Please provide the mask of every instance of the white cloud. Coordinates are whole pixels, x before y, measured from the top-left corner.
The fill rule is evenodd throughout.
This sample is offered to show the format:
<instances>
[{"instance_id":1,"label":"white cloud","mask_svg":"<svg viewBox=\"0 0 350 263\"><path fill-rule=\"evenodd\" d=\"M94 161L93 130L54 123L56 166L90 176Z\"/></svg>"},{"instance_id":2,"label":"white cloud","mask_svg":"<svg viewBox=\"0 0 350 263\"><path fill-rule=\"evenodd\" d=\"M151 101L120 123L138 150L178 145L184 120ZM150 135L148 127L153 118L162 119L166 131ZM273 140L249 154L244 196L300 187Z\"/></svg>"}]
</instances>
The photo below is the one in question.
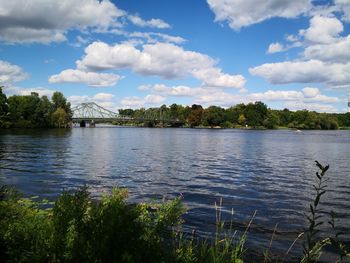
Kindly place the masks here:
<instances>
[{"instance_id":1,"label":"white cloud","mask_svg":"<svg viewBox=\"0 0 350 263\"><path fill-rule=\"evenodd\" d=\"M321 83L331 88L349 88L350 74L350 34L344 37L340 34L344 31L343 23L334 15L342 10L338 5L343 1L337 1L336 5L315 7L309 14L314 16L310 20L310 25L308 29L299 30L299 35L287 35L286 39L289 43L285 45L277 43L271 44L268 51L284 51L294 47L303 47L304 49L299 58L293 61L288 61L273 63L266 63L256 67L250 68L249 71L252 75L264 77L268 82L275 84L300 83ZM320 96L318 99L323 100Z\"/></svg>"},{"instance_id":2,"label":"white cloud","mask_svg":"<svg viewBox=\"0 0 350 263\"><path fill-rule=\"evenodd\" d=\"M321 60L327 62L346 63L350 61L350 34L346 37L338 40L333 42L334 43L320 45L320 44L316 45L312 45L308 47L305 48L304 53L304 57L308 59L314 59Z\"/></svg>"},{"instance_id":3,"label":"white cloud","mask_svg":"<svg viewBox=\"0 0 350 263\"><path fill-rule=\"evenodd\" d=\"M159 95L163 97L184 97L192 99L192 103L201 104L204 106L217 105L227 107L240 103L246 103L258 101L269 102L293 102L306 104L315 103L323 104L328 103L338 103L340 98L324 95L318 88L312 87L306 87L301 90L268 90L264 92L233 94L222 88L196 87L182 86L184 85L174 86L169 86L162 84L155 84L153 85L144 85L147 91L151 92L152 94ZM132 104L134 107L146 104L138 97L130 97L125 103Z\"/></svg>"},{"instance_id":4,"label":"white cloud","mask_svg":"<svg viewBox=\"0 0 350 263\"><path fill-rule=\"evenodd\" d=\"M137 63L140 59L141 55L141 52L133 46L129 44L118 44L114 46L110 46L106 43L102 42L94 42L84 49L86 54L82 60L77 60L77 67L81 69L101 70L110 69L122 69L130 67Z\"/></svg>"},{"instance_id":5,"label":"white cloud","mask_svg":"<svg viewBox=\"0 0 350 263\"><path fill-rule=\"evenodd\" d=\"M186 86L183 85L177 86L168 87L168 86L161 84L156 84L151 88L151 92L160 94L164 96L186 97L190 96L194 96L201 88L193 88Z\"/></svg>"},{"instance_id":6,"label":"white cloud","mask_svg":"<svg viewBox=\"0 0 350 263\"><path fill-rule=\"evenodd\" d=\"M202 81L204 86L217 87L230 88L235 87L241 89L243 89L246 81L244 77L241 75L231 75L222 73L221 69L215 68L206 68L202 69L196 70L193 72L193 76Z\"/></svg>"},{"instance_id":7,"label":"white cloud","mask_svg":"<svg viewBox=\"0 0 350 263\"><path fill-rule=\"evenodd\" d=\"M112 94L108 93L98 93L93 96L89 96L85 95L81 96L70 96L66 99L73 105L71 106L76 106L82 103L92 102L96 102L99 105L103 107L111 110L116 111L116 103L114 97L116 97Z\"/></svg>"},{"instance_id":8,"label":"white cloud","mask_svg":"<svg viewBox=\"0 0 350 263\"><path fill-rule=\"evenodd\" d=\"M347 22L350 22L350 2L347 0L334 0L335 5L340 9L343 13L342 19Z\"/></svg>"},{"instance_id":9,"label":"white cloud","mask_svg":"<svg viewBox=\"0 0 350 263\"><path fill-rule=\"evenodd\" d=\"M306 87L302 89L304 96L308 98L312 98L318 95L319 95L320 92L318 88L308 87Z\"/></svg>"},{"instance_id":10,"label":"white cloud","mask_svg":"<svg viewBox=\"0 0 350 263\"><path fill-rule=\"evenodd\" d=\"M147 43L153 44L161 41L162 42L171 43L180 44L186 41L187 40L179 36L174 36L162 33L152 32L134 32L130 33L126 32L123 32L123 35L130 38L138 38L145 39Z\"/></svg>"},{"instance_id":11,"label":"white cloud","mask_svg":"<svg viewBox=\"0 0 350 263\"><path fill-rule=\"evenodd\" d=\"M250 73L255 76L259 76L263 77L271 83L274 84L299 83L324 83L332 87L341 87L349 85L350 79L350 63L345 64L335 63L327 63L317 60L311 60L307 61L290 61L274 63L268 63L249 69Z\"/></svg>"},{"instance_id":12,"label":"white cloud","mask_svg":"<svg viewBox=\"0 0 350 263\"><path fill-rule=\"evenodd\" d=\"M66 100L70 102L72 106L74 106L78 105L82 103L91 102L93 101L92 97L87 96L85 95L81 96L73 95L74 96L69 96Z\"/></svg>"},{"instance_id":13,"label":"white cloud","mask_svg":"<svg viewBox=\"0 0 350 263\"><path fill-rule=\"evenodd\" d=\"M35 42L39 43L48 44L52 42L62 42L67 40L65 35L63 31L59 30L54 31L49 29L34 29L22 27L22 28L0 28L0 40L11 43L31 43Z\"/></svg>"},{"instance_id":14,"label":"white cloud","mask_svg":"<svg viewBox=\"0 0 350 263\"><path fill-rule=\"evenodd\" d=\"M342 38L340 36L344 29L343 24L335 17L331 13L326 16L315 14L310 20L310 24L309 28L299 30L298 35L286 35L286 41L291 42L284 45L278 42L271 43L267 51L268 54L287 51L292 48L299 47L305 47L304 54L306 58L310 58L321 59L322 54L318 54L327 49L331 49L333 50L326 50L330 53L336 53L336 50L332 49L334 44L339 42L339 48L343 48L348 44L342 42Z\"/></svg>"},{"instance_id":15,"label":"white cloud","mask_svg":"<svg viewBox=\"0 0 350 263\"><path fill-rule=\"evenodd\" d=\"M77 67L84 70L129 69L139 74L149 76L158 76L167 79L178 79L192 76L203 82L203 85L212 86L236 88L240 89L244 88L245 80L243 76L239 75L232 75L223 73L219 68L215 67L217 61L204 54L192 51L187 51L176 45L168 43L159 43L143 45L143 49L138 49L134 46L129 44L118 44L111 46L102 42L94 42L85 49L85 55L82 59L77 61Z\"/></svg>"},{"instance_id":16,"label":"white cloud","mask_svg":"<svg viewBox=\"0 0 350 263\"><path fill-rule=\"evenodd\" d=\"M299 36L291 35L286 35L285 39L290 42L296 42L300 40Z\"/></svg>"},{"instance_id":17,"label":"white cloud","mask_svg":"<svg viewBox=\"0 0 350 263\"><path fill-rule=\"evenodd\" d=\"M292 35L288 35L286 38L287 41L293 43L289 43L285 45L284 45L278 42L272 43L270 44L266 53L269 54L277 53L280 52L284 52L290 49L303 46L303 44L299 39Z\"/></svg>"},{"instance_id":18,"label":"white cloud","mask_svg":"<svg viewBox=\"0 0 350 263\"><path fill-rule=\"evenodd\" d=\"M39 96L46 96L51 97L52 95L55 91L43 87L27 88L11 86L8 86L4 88L4 93L9 96L14 95L29 95L33 92L35 92L39 94Z\"/></svg>"},{"instance_id":19,"label":"white cloud","mask_svg":"<svg viewBox=\"0 0 350 263\"><path fill-rule=\"evenodd\" d=\"M232 106L238 103L244 102L248 101L247 100L239 95L234 95L230 93L220 90L207 90L206 92L202 92L197 95L194 99L193 103L202 105L206 107L213 105L227 107Z\"/></svg>"},{"instance_id":20,"label":"white cloud","mask_svg":"<svg viewBox=\"0 0 350 263\"><path fill-rule=\"evenodd\" d=\"M248 99L252 101L291 101L302 100L303 96L302 92L293 90L291 91L272 90L268 90L268 91L260 93L252 93L247 95Z\"/></svg>"},{"instance_id":21,"label":"white cloud","mask_svg":"<svg viewBox=\"0 0 350 263\"><path fill-rule=\"evenodd\" d=\"M78 35L76 38L76 39L75 43L71 43L71 45L78 48L86 45L90 42L89 38Z\"/></svg>"},{"instance_id":22,"label":"white cloud","mask_svg":"<svg viewBox=\"0 0 350 263\"><path fill-rule=\"evenodd\" d=\"M18 90L18 94L21 95L29 95L33 92L38 93L40 97L41 96L46 96L51 97L52 95L52 94L56 91L45 88L40 88L41 87L37 88L31 88L25 89L23 88Z\"/></svg>"},{"instance_id":23,"label":"white cloud","mask_svg":"<svg viewBox=\"0 0 350 263\"><path fill-rule=\"evenodd\" d=\"M267 0L263 1L259 0L207 0L210 8L215 14L215 20L220 22L227 21L232 29L236 30L240 30L240 28L244 27L264 21L273 17L294 18L308 11L312 7L311 0L295 0L291 1L271 0Z\"/></svg>"},{"instance_id":24,"label":"white cloud","mask_svg":"<svg viewBox=\"0 0 350 263\"><path fill-rule=\"evenodd\" d=\"M0 0L0 40L9 43L39 43L48 44L54 42L62 42L67 40L67 31L76 29L86 32L92 31L102 33L114 33L126 24L126 19L137 26L142 27L150 27L159 29L170 28L170 25L161 19L153 18L149 20L145 20L137 15L130 15L125 11L118 8L112 1L106 0L81 0L59 1L35 0L20 0L12 1ZM166 39L170 42L181 41L180 38L163 36L159 35L158 37ZM87 43L85 39L78 37L77 42L72 45L80 46Z\"/></svg>"},{"instance_id":25,"label":"white cloud","mask_svg":"<svg viewBox=\"0 0 350 263\"><path fill-rule=\"evenodd\" d=\"M85 83L89 86L96 87L107 87L116 85L119 80L123 78L122 77L118 75L109 73L105 73L87 72L79 70L73 69L67 69L56 75L52 75L49 79L49 83Z\"/></svg>"},{"instance_id":26,"label":"white cloud","mask_svg":"<svg viewBox=\"0 0 350 263\"><path fill-rule=\"evenodd\" d=\"M170 25L162 20L160 19L156 19L152 18L151 20L147 20L147 21L143 19L137 15L128 15L127 17L134 25L142 27L149 27L161 29L170 28Z\"/></svg>"},{"instance_id":27,"label":"white cloud","mask_svg":"<svg viewBox=\"0 0 350 263\"><path fill-rule=\"evenodd\" d=\"M110 32L111 33L122 36L126 37L128 39L120 43L126 43L131 44L134 46L142 45L146 43L150 44L154 44L160 42L179 44L186 42L187 40L179 36L177 36L156 32L141 32L139 31L129 32L122 29L111 29Z\"/></svg>"},{"instance_id":28,"label":"white cloud","mask_svg":"<svg viewBox=\"0 0 350 263\"><path fill-rule=\"evenodd\" d=\"M164 102L166 98L162 96L158 95L150 94L142 98L136 96L130 97L126 97L121 100L121 103L123 107L128 108L138 108L148 106L160 106L160 104Z\"/></svg>"},{"instance_id":29,"label":"white cloud","mask_svg":"<svg viewBox=\"0 0 350 263\"><path fill-rule=\"evenodd\" d=\"M311 18L310 22L310 26L308 29L299 31L299 35L303 36L305 40L309 41L313 43L327 44L332 43L338 38L340 33L344 30L343 24L335 17L327 17L318 15Z\"/></svg>"},{"instance_id":30,"label":"white cloud","mask_svg":"<svg viewBox=\"0 0 350 263\"><path fill-rule=\"evenodd\" d=\"M265 92L235 95L221 90L205 90L195 95L194 102L205 106L216 105L227 107L229 107L238 103L246 103L260 101L267 103L272 101L277 102L283 102L284 106L293 110L304 109L320 111L333 112L335 111L335 107L326 103L335 103L340 101L337 97L331 97L318 93L311 94L311 88L306 88L302 91L290 90L285 91L279 90L269 90ZM309 97L304 94L307 93Z\"/></svg>"},{"instance_id":31,"label":"white cloud","mask_svg":"<svg viewBox=\"0 0 350 263\"><path fill-rule=\"evenodd\" d=\"M117 18L125 15L125 12L119 9L110 1L81 0L59 1L33 0L29 2L26 0L9 1L3 0L0 3L0 39L7 42L37 42L41 43L60 42L66 40L65 34L68 30L73 29L100 28L108 28L112 26L118 26Z\"/></svg>"},{"instance_id":32,"label":"white cloud","mask_svg":"<svg viewBox=\"0 0 350 263\"><path fill-rule=\"evenodd\" d=\"M271 43L268 48L267 53L269 54L281 52L285 51L285 47L281 44L277 42L275 43Z\"/></svg>"},{"instance_id":33,"label":"white cloud","mask_svg":"<svg viewBox=\"0 0 350 263\"><path fill-rule=\"evenodd\" d=\"M28 74L24 72L22 68L16 65L10 63L6 61L0 60L0 85L10 85L10 84L24 80L28 77Z\"/></svg>"},{"instance_id":34,"label":"white cloud","mask_svg":"<svg viewBox=\"0 0 350 263\"><path fill-rule=\"evenodd\" d=\"M152 85L147 84L145 85L141 85L136 88L140 91L147 91L151 89Z\"/></svg>"},{"instance_id":35,"label":"white cloud","mask_svg":"<svg viewBox=\"0 0 350 263\"><path fill-rule=\"evenodd\" d=\"M313 103L295 102L287 102L285 105L287 108L293 111L299 110L303 110L305 109L310 111L325 112L338 112L338 111L334 106L325 104Z\"/></svg>"},{"instance_id":36,"label":"white cloud","mask_svg":"<svg viewBox=\"0 0 350 263\"><path fill-rule=\"evenodd\" d=\"M245 96L251 101L294 101L300 103L300 102L305 103L311 102L330 103L339 102L339 99L336 97L332 97L321 94L320 89L311 87L306 87L301 90L303 91L289 90L284 91L280 90L269 90L265 92L259 93L252 93Z\"/></svg>"},{"instance_id":37,"label":"white cloud","mask_svg":"<svg viewBox=\"0 0 350 263\"><path fill-rule=\"evenodd\" d=\"M114 97L114 95L110 93L98 93L92 97L94 98L92 99L99 101L108 101L113 99Z\"/></svg>"}]
</instances>

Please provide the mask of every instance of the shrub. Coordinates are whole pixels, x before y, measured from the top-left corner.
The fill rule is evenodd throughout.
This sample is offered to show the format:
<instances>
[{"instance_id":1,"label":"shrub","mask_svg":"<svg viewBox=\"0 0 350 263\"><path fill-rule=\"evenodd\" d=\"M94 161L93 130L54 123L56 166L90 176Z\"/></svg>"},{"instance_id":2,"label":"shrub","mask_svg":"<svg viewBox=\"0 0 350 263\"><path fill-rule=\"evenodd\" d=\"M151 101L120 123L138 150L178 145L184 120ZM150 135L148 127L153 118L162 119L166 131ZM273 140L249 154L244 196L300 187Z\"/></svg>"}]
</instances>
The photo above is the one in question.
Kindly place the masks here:
<instances>
[{"instance_id":1,"label":"shrub","mask_svg":"<svg viewBox=\"0 0 350 263\"><path fill-rule=\"evenodd\" d=\"M127 203L127 190L115 188L110 195L105 195L100 202L93 201L86 188L79 189L74 192L64 192L57 200L52 209L44 209L45 202L36 202L31 199L24 198L11 188L2 187L0 193L0 246L1 250L0 255L1 262L163 262L172 256L172 251L166 244L174 239L176 227L181 223L180 218L184 211L183 207L179 198L152 206L147 204L131 205Z\"/></svg>"}]
</instances>

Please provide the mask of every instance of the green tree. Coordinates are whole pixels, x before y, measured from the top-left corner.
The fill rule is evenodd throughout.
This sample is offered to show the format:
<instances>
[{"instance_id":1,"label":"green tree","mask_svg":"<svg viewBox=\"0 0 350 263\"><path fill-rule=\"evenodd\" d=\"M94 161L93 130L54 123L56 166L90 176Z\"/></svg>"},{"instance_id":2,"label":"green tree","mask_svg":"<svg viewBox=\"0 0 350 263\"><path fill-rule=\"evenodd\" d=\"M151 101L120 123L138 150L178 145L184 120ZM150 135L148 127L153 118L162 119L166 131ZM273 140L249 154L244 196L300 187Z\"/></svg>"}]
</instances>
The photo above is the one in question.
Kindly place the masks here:
<instances>
[{"instance_id":1,"label":"green tree","mask_svg":"<svg viewBox=\"0 0 350 263\"><path fill-rule=\"evenodd\" d=\"M0 86L0 128L5 127L11 126L10 125L10 123L8 121L8 101L6 96L2 91L2 86Z\"/></svg>"},{"instance_id":2,"label":"green tree","mask_svg":"<svg viewBox=\"0 0 350 263\"><path fill-rule=\"evenodd\" d=\"M171 105L170 108L170 117L173 119L180 119L181 112L180 111L182 106L178 105L175 103Z\"/></svg>"},{"instance_id":3,"label":"green tree","mask_svg":"<svg viewBox=\"0 0 350 263\"><path fill-rule=\"evenodd\" d=\"M278 111L279 118L280 122L280 126L281 125L285 127L287 127L290 122L291 122L292 114L289 109L286 108L281 111Z\"/></svg>"},{"instance_id":4,"label":"green tree","mask_svg":"<svg viewBox=\"0 0 350 263\"><path fill-rule=\"evenodd\" d=\"M8 104L6 95L3 93L2 88L4 87L0 86L0 117L1 117L7 114L8 112Z\"/></svg>"},{"instance_id":5,"label":"green tree","mask_svg":"<svg viewBox=\"0 0 350 263\"><path fill-rule=\"evenodd\" d=\"M306 110L299 110L295 112L294 111L292 120L294 124L295 129L296 128L306 128L305 122L308 117L308 111Z\"/></svg>"},{"instance_id":6,"label":"green tree","mask_svg":"<svg viewBox=\"0 0 350 263\"><path fill-rule=\"evenodd\" d=\"M9 97L8 101L9 109L9 115L10 119L15 127L32 128L39 126L35 122L35 113L38 103L39 105L40 99L37 93L33 93L30 95L22 96L16 95Z\"/></svg>"},{"instance_id":7,"label":"green tree","mask_svg":"<svg viewBox=\"0 0 350 263\"><path fill-rule=\"evenodd\" d=\"M245 114L247 124L252 127L264 126L263 125L263 121L266 119L267 115L267 106L263 103L259 101L254 103L249 103L246 107L244 111L244 116Z\"/></svg>"},{"instance_id":8,"label":"green tree","mask_svg":"<svg viewBox=\"0 0 350 263\"><path fill-rule=\"evenodd\" d=\"M244 115L245 114L240 114L238 119L238 123L241 125L245 125L246 123L246 119Z\"/></svg>"},{"instance_id":9,"label":"green tree","mask_svg":"<svg viewBox=\"0 0 350 263\"><path fill-rule=\"evenodd\" d=\"M203 120L205 125L212 126L219 126L220 124L225 122L226 120L225 112L223 108L215 106L210 106L210 107L203 111Z\"/></svg>"},{"instance_id":10,"label":"green tree","mask_svg":"<svg viewBox=\"0 0 350 263\"><path fill-rule=\"evenodd\" d=\"M233 107L228 108L226 111L226 115L227 121L228 121L235 124L239 123L239 116L243 113L246 106L242 103L243 104L238 104Z\"/></svg>"},{"instance_id":11,"label":"green tree","mask_svg":"<svg viewBox=\"0 0 350 263\"><path fill-rule=\"evenodd\" d=\"M50 127L51 125L51 117L53 109L53 105L52 104L49 100L47 96L42 96L40 101L37 106L34 114L34 118L33 118L35 122L36 123L41 127Z\"/></svg>"},{"instance_id":12,"label":"green tree","mask_svg":"<svg viewBox=\"0 0 350 263\"><path fill-rule=\"evenodd\" d=\"M274 129L278 127L280 122L279 117L276 111L269 109L268 112L267 117L264 121L264 126L269 129Z\"/></svg>"},{"instance_id":13,"label":"green tree","mask_svg":"<svg viewBox=\"0 0 350 263\"><path fill-rule=\"evenodd\" d=\"M59 107L60 108L57 108L55 112L54 112L52 116L53 120L55 126L60 128L62 127L66 127L68 123L67 122L67 114L65 110L63 108Z\"/></svg>"},{"instance_id":14,"label":"green tree","mask_svg":"<svg viewBox=\"0 0 350 263\"><path fill-rule=\"evenodd\" d=\"M202 123L203 111L203 107L200 105L193 104L190 111L188 118L188 123L189 123L191 127L195 127L200 125Z\"/></svg>"},{"instance_id":15,"label":"green tree","mask_svg":"<svg viewBox=\"0 0 350 263\"><path fill-rule=\"evenodd\" d=\"M65 109L67 105L67 103L66 99L62 93L60 92L54 92L52 96L52 100L53 104L55 110L59 108L61 108Z\"/></svg>"},{"instance_id":16,"label":"green tree","mask_svg":"<svg viewBox=\"0 0 350 263\"><path fill-rule=\"evenodd\" d=\"M328 114L322 113L319 118L320 120L320 125L319 123L320 128L327 130L335 130L339 128L338 119Z\"/></svg>"},{"instance_id":17,"label":"green tree","mask_svg":"<svg viewBox=\"0 0 350 263\"><path fill-rule=\"evenodd\" d=\"M62 108L66 112L65 123L67 124L71 121L72 117L71 105L69 103L61 92L54 92L52 96L53 108L54 113L58 108Z\"/></svg>"},{"instance_id":18,"label":"green tree","mask_svg":"<svg viewBox=\"0 0 350 263\"><path fill-rule=\"evenodd\" d=\"M168 108L164 103L159 109L159 119L162 120L166 120L170 118L170 112Z\"/></svg>"},{"instance_id":19,"label":"green tree","mask_svg":"<svg viewBox=\"0 0 350 263\"><path fill-rule=\"evenodd\" d=\"M337 114L332 116L336 118L337 118L337 120L339 124L339 126L344 127L350 127L350 112L348 112L344 114Z\"/></svg>"},{"instance_id":20,"label":"green tree","mask_svg":"<svg viewBox=\"0 0 350 263\"><path fill-rule=\"evenodd\" d=\"M120 114L124 116L133 116L134 112L134 110L132 109L120 109L118 110L119 114Z\"/></svg>"}]
</instances>

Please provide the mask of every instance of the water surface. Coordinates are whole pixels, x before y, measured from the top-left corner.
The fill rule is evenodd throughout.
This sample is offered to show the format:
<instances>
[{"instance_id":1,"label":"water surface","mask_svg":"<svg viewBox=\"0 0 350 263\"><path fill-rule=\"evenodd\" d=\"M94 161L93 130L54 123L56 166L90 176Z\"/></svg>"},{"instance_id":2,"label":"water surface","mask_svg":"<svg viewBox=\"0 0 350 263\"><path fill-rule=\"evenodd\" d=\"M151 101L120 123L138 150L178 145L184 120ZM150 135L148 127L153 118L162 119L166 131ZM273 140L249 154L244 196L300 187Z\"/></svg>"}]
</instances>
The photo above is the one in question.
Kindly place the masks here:
<instances>
[{"instance_id":1,"label":"water surface","mask_svg":"<svg viewBox=\"0 0 350 263\"><path fill-rule=\"evenodd\" d=\"M0 183L16 186L26 194L54 198L64 189L68 189L87 184L94 195L98 196L102 191L110 191L113 186L127 187L130 191L131 201L152 200L164 197L170 198L182 194L189 211L185 217L187 228L195 227L203 235L215 229L215 214L214 203L223 200L222 213L226 220L233 218L233 226L241 231L254 213L258 211L251 230L248 246L267 246L275 224L278 223L278 234L274 243L280 250L285 251L297 235L306 225L305 215L309 203L313 197L312 187L317 169L313 161L317 160L323 164L330 164L328 189L322 209L336 211L339 226L346 234L344 240L350 240L350 164L350 131L309 131L297 132L289 130L274 130L256 131L252 130L182 129L161 129L109 127L75 128L71 130L24 130L0 131Z\"/></svg>"}]
</instances>

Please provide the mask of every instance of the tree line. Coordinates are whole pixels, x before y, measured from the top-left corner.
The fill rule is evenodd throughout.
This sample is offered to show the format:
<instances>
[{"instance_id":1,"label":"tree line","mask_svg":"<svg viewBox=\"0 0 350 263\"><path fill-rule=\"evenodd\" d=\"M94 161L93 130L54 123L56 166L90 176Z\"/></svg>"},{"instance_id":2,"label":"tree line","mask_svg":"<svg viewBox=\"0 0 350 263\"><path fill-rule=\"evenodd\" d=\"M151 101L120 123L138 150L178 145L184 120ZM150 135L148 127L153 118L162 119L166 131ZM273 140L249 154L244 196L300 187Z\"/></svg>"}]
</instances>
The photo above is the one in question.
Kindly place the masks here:
<instances>
[{"instance_id":1,"label":"tree line","mask_svg":"<svg viewBox=\"0 0 350 263\"><path fill-rule=\"evenodd\" d=\"M6 96L2 91L2 87L0 87L0 128L40 128L63 127L68 127L71 122L72 114L70 106L63 94L59 92L54 92L50 101L46 95L40 97L38 93L33 92L29 95L14 95L8 98Z\"/></svg>"},{"instance_id":2,"label":"tree line","mask_svg":"<svg viewBox=\"0 0 350 263\"><path fill-rule=\"evenodd\" d=\"M300 129L337 129L340 127L350 127L350 113L321 113L305 110L291 111L287 109L279 110L274 110L267 107L263 102L257 101L258 102L245 104L242 103L228 108L224 108L217 106L211 106L205 109L200 105L184 106L175 103L169 106L163 105L161 107L145 109L146 108L134 109L120 109L119 114L138 120L144 120L141 124L145 126L153 127L158 124L188 127L207 127L240 128L244 127L255 128L265 128L272 129L282 127ZM54 92L50 101L46 95L40 97L38 93L32 92L31 95L14 95L7 98L0 85L0 128L34 128L67 127L70 125L72 118L71 106L62 93L58 92ZM115 124L125 124L125 122L118 122Z\"/></svg>"},{"instance_id":3,"label":"tree line","mask_svg":"<svg viewBox=\"0 0 350 263\"><path fill-rule=\"evenodd\" d=\"M164 122L171 121L176 124L180 124L186 127L211 127L234 128L250 127L251 128L263 128L272 129L282 127L300 129L323 129L327 130L336 129L340 127L350 127L350 113L334 114L336 113L321 113L305 110L291 111L287 109L279 110L274 110L267 107L263 102L257 101L258 102L245 104L241 103L226 109L218 106L211 106L205 109L200 105L194 104L191 106L184 106L176 104L169 106L163 105L158 108L151 108L147 109L143 108L137 109L120 109L119 114L137 119L142 119L149 120L144 123L148 126L153 126L162 121Z\"/></svg>"}]
</instances>

